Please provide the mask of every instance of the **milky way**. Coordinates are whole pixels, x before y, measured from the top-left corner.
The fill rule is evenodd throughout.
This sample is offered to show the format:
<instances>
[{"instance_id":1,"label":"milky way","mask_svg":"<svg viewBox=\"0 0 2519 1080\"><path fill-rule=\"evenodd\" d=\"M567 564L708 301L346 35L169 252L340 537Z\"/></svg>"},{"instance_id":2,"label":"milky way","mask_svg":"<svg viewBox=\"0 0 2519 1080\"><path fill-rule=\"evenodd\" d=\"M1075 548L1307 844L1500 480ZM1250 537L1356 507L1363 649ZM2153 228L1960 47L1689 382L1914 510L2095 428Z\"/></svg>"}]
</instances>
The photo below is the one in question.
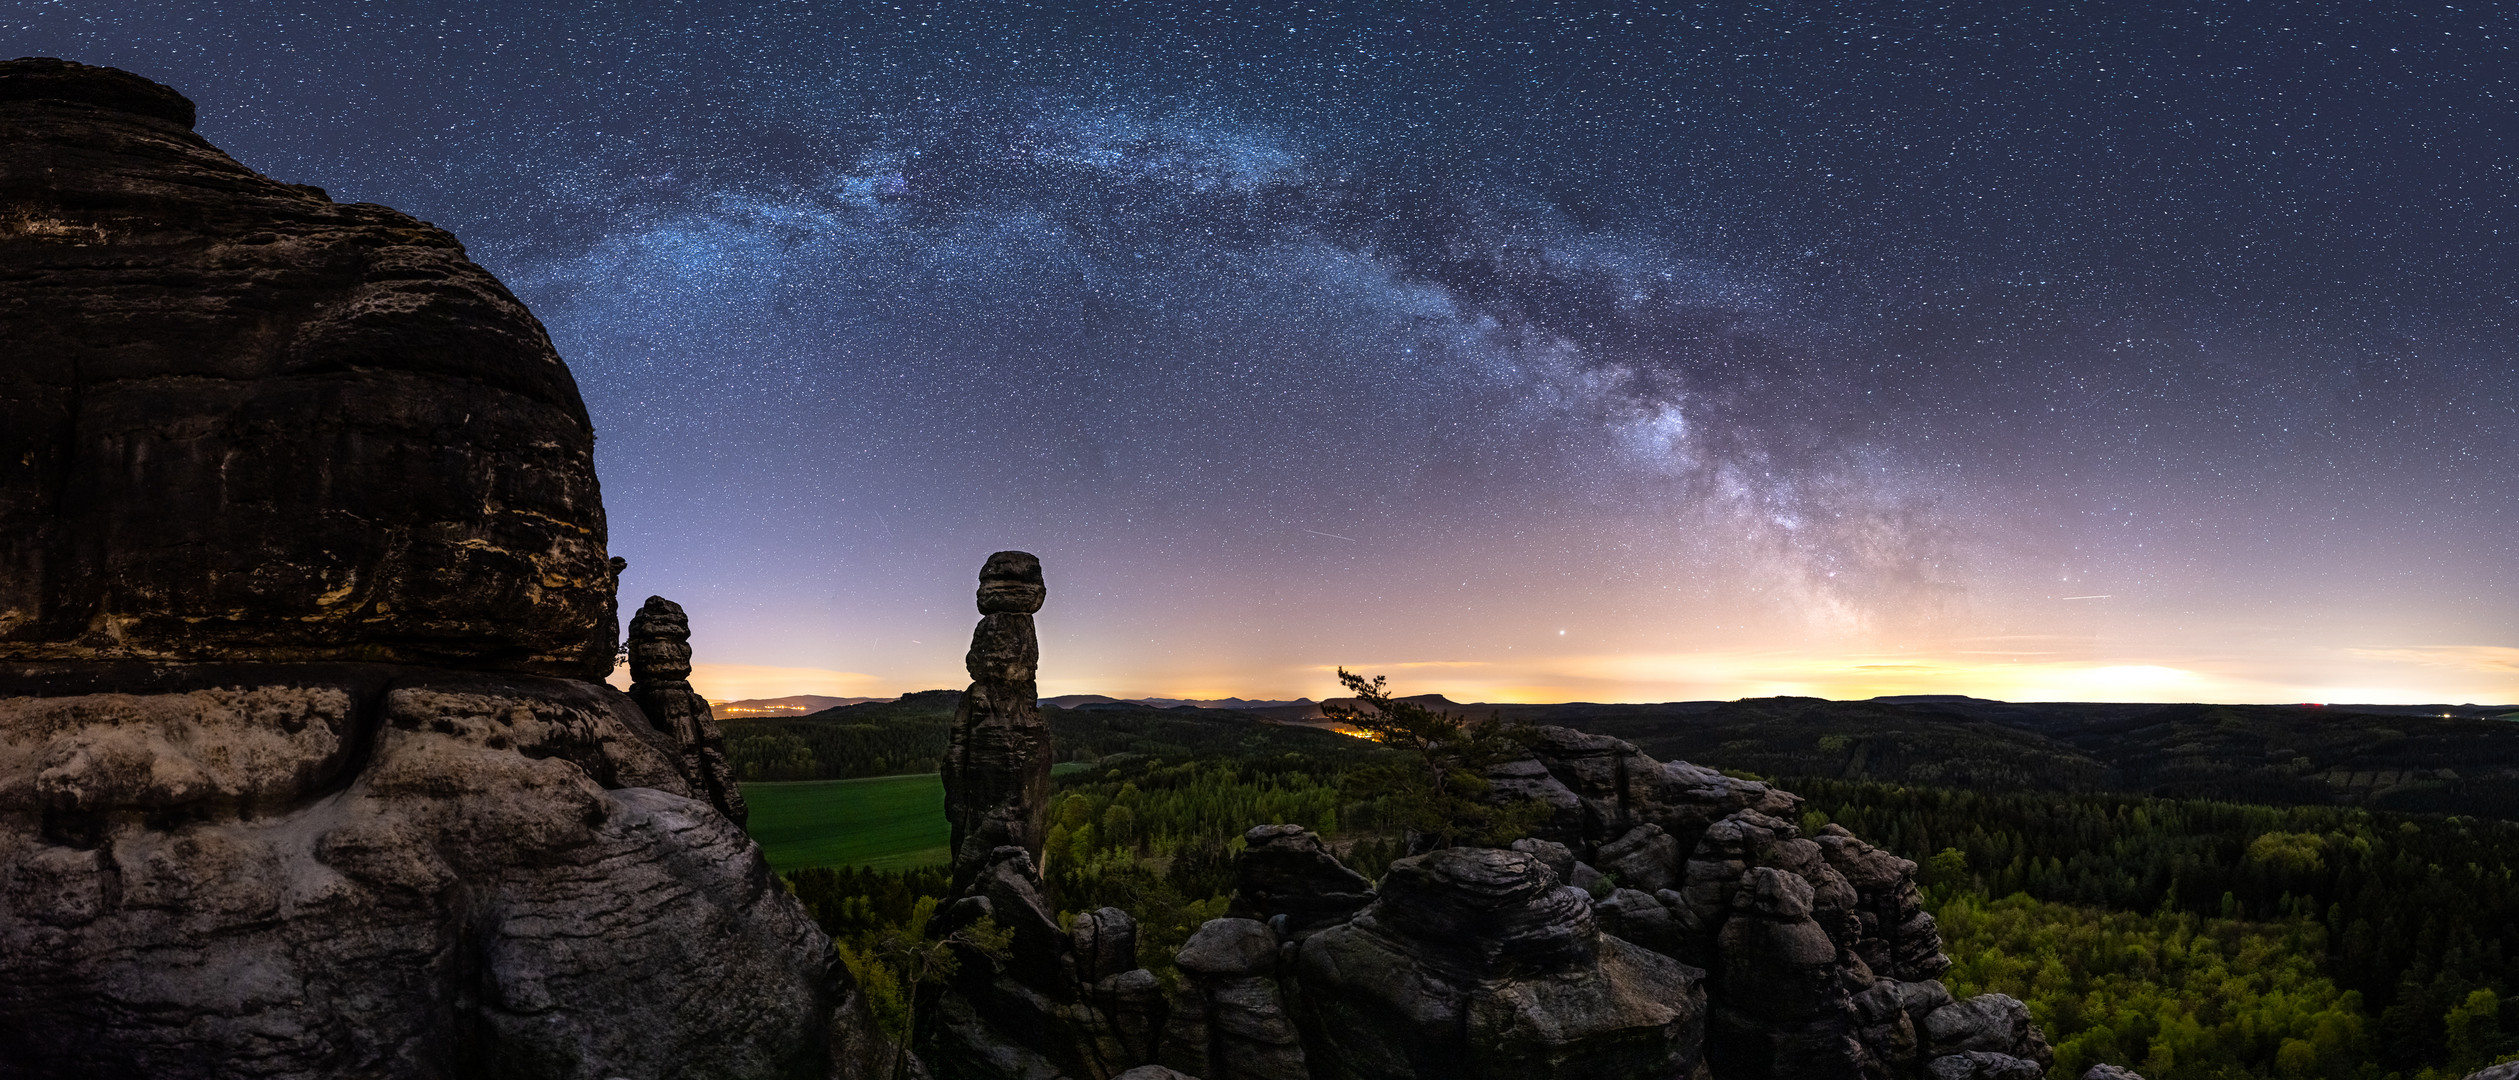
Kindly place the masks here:
<instances>
[{"instance_id":1,"label":"milky way","mask_svg":"<svg viewBox=\"0 0 2519 1080\"><path fill-rule=\"evenodd\" d=\"M626 589L684 601L725 696L779 690L890 692L953 681L972 572L990 549L1035 549L1050 568L1044 683L1055 691L1318 696L1340 662L1469 697L1627 698L1934 691L2074 697L2519 698L2519 54L2507 11L2422 4L1983 10L1928 6L1136 5L1090 15L1056 5L606 4L567 14L416 5L45 4L0 18L15 50L129 67L195 97L204 134L256 169L445 224L544 318L587 394Z\"/></svg>"}]
</instances>

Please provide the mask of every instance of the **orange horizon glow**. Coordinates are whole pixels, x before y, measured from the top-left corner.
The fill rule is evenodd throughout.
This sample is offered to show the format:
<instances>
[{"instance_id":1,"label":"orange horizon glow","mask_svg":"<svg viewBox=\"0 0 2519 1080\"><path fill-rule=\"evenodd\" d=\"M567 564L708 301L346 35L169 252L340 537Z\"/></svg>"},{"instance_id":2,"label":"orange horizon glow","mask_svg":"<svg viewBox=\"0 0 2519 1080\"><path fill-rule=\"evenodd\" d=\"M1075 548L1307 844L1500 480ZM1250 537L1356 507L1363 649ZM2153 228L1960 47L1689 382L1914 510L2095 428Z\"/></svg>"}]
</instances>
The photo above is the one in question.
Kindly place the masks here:
<instances>
[{"instance_id":1,"label":"orange horizon glow","mask_svg":"<svg viewBox=\"0 0 2519 1080\"><path fill-rule=\"evenodd\" d=\"M1570 655L1508 660L1362 660L1342 665L1359 673L1387 675L1398 694L1437 693L1463 703L1528 704L1572 702L1627 703L1793 696L1846 700L1909 695L1959 695L2005 701L2434 704L2519 702L2519 649L2484 645L2335 650L2311 663L2315 675L2286 678L2260 661L2210 655L1989 661L1959 649L1933 656L1911 652L1816 655L1779 650ZM1094 694L1123 698L1291 700L1340 696L1335 664L1325 663L1164 679L1131 673L1051 668L1046 662L1041 695ZM714 702L808 694L884 699L919 690L960 687L966 680L950 668L895 677L827 669L701 662L694 667L693 686Z\"/></svg>"}]
</instances>

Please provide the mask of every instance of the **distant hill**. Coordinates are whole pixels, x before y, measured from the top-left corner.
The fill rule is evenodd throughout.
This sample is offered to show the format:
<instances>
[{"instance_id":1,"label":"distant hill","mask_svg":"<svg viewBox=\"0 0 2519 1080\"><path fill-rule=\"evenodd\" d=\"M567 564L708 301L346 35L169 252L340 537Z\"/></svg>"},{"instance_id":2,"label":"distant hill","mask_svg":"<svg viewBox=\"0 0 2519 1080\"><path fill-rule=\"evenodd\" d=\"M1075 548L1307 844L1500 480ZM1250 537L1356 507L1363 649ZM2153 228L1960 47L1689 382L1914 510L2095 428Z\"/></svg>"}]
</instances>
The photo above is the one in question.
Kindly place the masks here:
<instances>
[{"instance_id":1,"label":"distant hill","mask_svg":"<svg viewBox=\"0 0 2519 1080\"><path fill-rule=\"evenodd\" d=\"M731 717L780 716L801 716L851 704L891 700L865 697L836 697L817 695L795 695L785 697L745 699L710 703L713 715L722 720Z\"/></svg>"},{"instance_id":2,"label":"distant hill","mask_svg":"<svg viewBox=\"0 0 2519 1080\"><path fill-rule=\"evenodd\" d=\"M1438 694L1407 699L1474 715L1562 725L1627 739L1654 755L1785 779L1805 777L1941 786L1986 791L2130 792L2171 797L2484 815L2519 820L2519 723L2489 717L2512 711L2510 706L2347 706L2072 703L2016 703L1952 696L1909 696L1858 701L1782 698L1635 704L1457 704ZM888 702L859 702L805 715L725 716L730 758L742 779L814 779L930 771L941 761L959 691L932 689ZM1357 745L1325 730L1319 702L1265 704L1239 709L1173 699L1129 701L1093 694L1044 699L1061 760L1091 760L1119 752L1175 756L1240 752L1318 736L1352 752Z\"/></svg>"},{"instance_id":3,"label":"distant hill","mask_svg":"<svg viewBox=\"0 0 2519 1080\"><path fill-rule=\"evenodd\" d=\"M2356 805L2379 809L2463 813L2519 819L2519 723L2490 718L2509 707L2014 703L1955 697L1902 697L1846 702L1794 697L1639 705L1474 705L1464 711L1562 725L1627 739L1656 755L1773 776L1885 781L1983 790L2124 791L2175 797L2299 805Z\"/></svg>"},{"instance_id":4,"label":"distant hill","mask_svg":"<svg viewBox=\"0 0 2519 1080\"><path fill-rule=\"evenodd\" d=\"M1069 709L1091 704L1131 703L1163 708L1186 706L1190 707L1241 710L1313 706L1312 699L1274 700L1231 698L1210 699L1136 698L1119 698L1089 694L1072 694L1040 699L1040 704Z\"/></svg>"},{"instance_id":5,"label":"distant hill","mask_svg":"<svg viewBox=\"0 0 2519 1080\"><path fill-rule=\"evenodd\" d=\"M944 689L907 694L896 700L849 704L802 716L739 716L722 721L729 761L742 781L830 779L936 771L944 754L961 691ZM1282 723L1248 711L1188 705L1157 706L1079 694L1074 709L1043 701L1042 711L1051 724L1056 755L1060 761L1097 761L1125 754L1183 760L1194 757L1301 754L1355 755L1360 748L1354 740L1326 731Z\"/></svg>"}]
</instances>

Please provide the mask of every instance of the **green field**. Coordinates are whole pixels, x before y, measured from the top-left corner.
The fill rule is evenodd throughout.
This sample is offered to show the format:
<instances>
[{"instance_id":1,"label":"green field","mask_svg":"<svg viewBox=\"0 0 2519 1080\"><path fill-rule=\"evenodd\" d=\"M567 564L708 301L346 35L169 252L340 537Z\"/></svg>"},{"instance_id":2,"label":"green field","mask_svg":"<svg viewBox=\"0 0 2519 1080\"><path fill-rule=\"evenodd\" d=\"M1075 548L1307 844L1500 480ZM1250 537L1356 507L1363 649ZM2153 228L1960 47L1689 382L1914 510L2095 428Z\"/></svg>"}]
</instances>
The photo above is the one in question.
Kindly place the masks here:
<instances>
[{"instance_id":1,"label":"green field","mask_svg":"<svg viewBox=\"0 0 2519 1080\"><path fill-rule=\"evenodd\" d=\"M940 775L929 772L845 780L747 783L740 786L749 809L747 831L761 847L776 872L820 866L864 866L879 869L898 869L949 862L949 834ZM1058 763L1052 771L1060 776L1084 767L1075 763Z\"/></svg>"},{"instance_id":2,"label":"green field","mask_svg":"<svg viewBox=\"0 0 2519 1080\"><path fill-rule=\"evenodd\" d=\"M748 830L778 872L807 867L861 865L888 870L948 862L949 828L945 818L942 780L935 772L845 780L753 783L741 786L749 811Z\"/></svg>"}]
</instances>

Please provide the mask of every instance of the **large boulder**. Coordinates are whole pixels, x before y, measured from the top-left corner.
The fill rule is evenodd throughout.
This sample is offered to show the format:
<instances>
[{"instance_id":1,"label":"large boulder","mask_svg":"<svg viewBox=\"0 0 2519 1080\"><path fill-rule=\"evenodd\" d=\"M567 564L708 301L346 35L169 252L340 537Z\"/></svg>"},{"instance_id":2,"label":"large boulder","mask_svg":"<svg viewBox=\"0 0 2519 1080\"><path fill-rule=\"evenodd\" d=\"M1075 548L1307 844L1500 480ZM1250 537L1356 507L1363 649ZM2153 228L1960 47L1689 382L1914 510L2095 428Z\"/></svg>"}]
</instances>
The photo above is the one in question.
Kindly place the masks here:
<instances>
[{"instance_id":1,"label":"large boulder","mask_svg":"<svg viewBox=\"0 0 2519 1080\"><path fill-rule=\"evenodd\" d=\"M270 181L192 133L190 101L125 71L31 58L0 68L0 439L0 660L303 661L404 662L601 679L613 665L616 579L592 457L593 432L573 379L535 318L447 232L380 205L335 203L315 188Z\"/></svg>"},{"instance_id":2,"label":"large boulder","mask_svg":"<svg viewBox=\"0 0 2519 1080\"><path fill-rule=\"evenodd\" d=\"M1296 952L1294 1009L1316 1077L1380 1080L1421 1077L1682 1077L1698 1067L1705 1010L1701 971L1598 931L1587 894L1561 883L1539 858L1527 852L1453 847L1394 862L1374 903L1349 921L1305 938Z\"/></svg>"},{"instance_id":3,"label":"large boulder","mask_svg":"<svg viewBox=\"0 0 2519 1080\"><path fill-rule=\"evenodd\" d=\"M1838 947L1813 917L1815 889L1798 875L1764 866L1749 869L1734 892L1732 917L1721 927L1719 980L1708 1051L1717 1075L1744 1080L1847 1080L1864 1075L1872 1059L1856 1037L1849 981L1842 977Z\"/></svg>"},{"instance_id":4,"label":"large boulder","mask_svg":"<svg viewBox=\"0 0 2519 1080\"><path fill-rule=\"evenodd\" d=\"M1300 1034L1288 1013L1278 978L1280 942L1267 926L1251 919L1227 917L1206 922L1179 951L1175 960L1183 983L1176 997L1161 1053L1164 1064L1212 1080L1307 1080L1310 1074Z\"/></svg>"},{"instance_id":5,"label":"large boulder","mask_svg":"<svg viewBox=\"0 0 2519 1080\"><path fill-rule=\"evenodd\" d=\"M1245 848L1236 858L1236 887L1228 914L1264 922L1281 919L1284 931L1295 936L1346 921L1372 901L1374 893L1368 880L1343 865L1317 835L1296 825L1257 826L1245 832Z\"/></svg>"},{"instance_id":6,"label":"large boulder","mask_svg":"<svg viewBox=\"0 0 2519 1080\"><path fill-rule=\"evenodd\" d=\"M2052 1064L2053 1053L2023 1002L1998 992L1979 995L1938 1008L1924 1017L1923 1032L1929 1050L1934 1056L1974 1052L1999 1054L2033 1061L2042 1067Z\"/></svg>"}]
</instances>

